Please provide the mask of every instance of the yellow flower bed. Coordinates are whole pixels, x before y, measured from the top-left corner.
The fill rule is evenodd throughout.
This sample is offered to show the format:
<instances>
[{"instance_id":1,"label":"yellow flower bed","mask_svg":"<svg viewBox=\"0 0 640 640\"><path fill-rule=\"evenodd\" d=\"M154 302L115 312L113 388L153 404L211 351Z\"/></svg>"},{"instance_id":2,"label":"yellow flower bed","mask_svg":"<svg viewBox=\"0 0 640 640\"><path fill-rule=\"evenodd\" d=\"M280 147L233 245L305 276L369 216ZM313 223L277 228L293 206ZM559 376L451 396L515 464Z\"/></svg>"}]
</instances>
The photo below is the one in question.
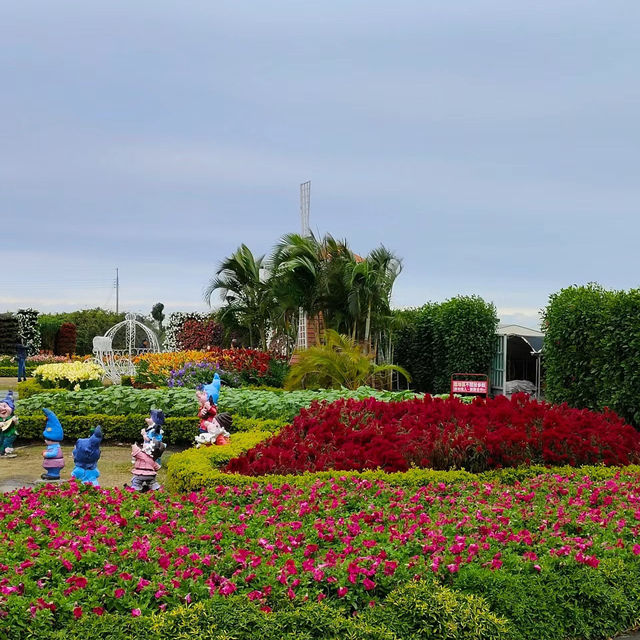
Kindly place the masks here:
<instances>
[{"instance_id":1,"label":"yellow flower bed","mask_svg":"<svg viewBox=\"0 0 640 640\"><path fill-rule=\"evenodd\" d=\"M94 384L100 382L104 374L103 369L95 363L87 362L73 362L69 363L60 363L41 365L34 370L34 375L44 386L64 387L68 388L76 385L80 388L88 386L94 386Z\"/></svg>"}]
</instances>

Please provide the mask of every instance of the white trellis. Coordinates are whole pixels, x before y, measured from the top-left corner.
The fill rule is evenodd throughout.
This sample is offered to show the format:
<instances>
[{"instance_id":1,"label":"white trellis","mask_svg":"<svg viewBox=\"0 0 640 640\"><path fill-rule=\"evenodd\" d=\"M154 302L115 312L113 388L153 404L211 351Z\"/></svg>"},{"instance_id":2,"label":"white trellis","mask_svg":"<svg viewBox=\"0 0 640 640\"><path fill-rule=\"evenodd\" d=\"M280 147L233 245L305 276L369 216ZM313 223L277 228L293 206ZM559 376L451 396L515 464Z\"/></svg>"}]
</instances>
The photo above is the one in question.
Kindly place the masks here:
<instances>
[{"instance_id":1,"label":"white trellis","mask_svg":"<svg viewBox=\"0 0 640 640\"><path fill-rule=\"evenodd\" d=\"M96 336L93 340L94 361L105 370L105 377L109 378L114 384L120 384L122 375L134 376L136 371L133 358L143 353L157 352L160 350L158 340L154 332L148 327L136 319L135 314L127 313L124 320L110 328L103 336ZM125 349L113 350L113 339L121 330L125 330ZM138 327L142 331L148 343L148 347L136 347L135 341Z\"/></svg>"}]
</instances>

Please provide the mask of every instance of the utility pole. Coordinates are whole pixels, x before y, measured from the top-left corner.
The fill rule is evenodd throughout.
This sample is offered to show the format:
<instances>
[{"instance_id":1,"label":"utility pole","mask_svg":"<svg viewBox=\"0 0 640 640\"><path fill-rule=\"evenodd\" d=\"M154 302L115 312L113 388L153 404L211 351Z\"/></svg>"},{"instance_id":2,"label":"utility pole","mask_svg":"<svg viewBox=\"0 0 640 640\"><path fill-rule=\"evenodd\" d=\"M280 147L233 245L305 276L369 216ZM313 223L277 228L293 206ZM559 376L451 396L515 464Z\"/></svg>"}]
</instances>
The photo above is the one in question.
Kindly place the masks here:
<instances>
[{"instance_id":1,"label":"utility pole","mask_svg":"<svg viewBox=\"0 0 640 640\"><path fill-rule=\"evenodd\" d=\"M119 271L117 267L116 269L116 277L115 281L116 297L116 314L119 313Z\"/></svg>"}]
</instances>

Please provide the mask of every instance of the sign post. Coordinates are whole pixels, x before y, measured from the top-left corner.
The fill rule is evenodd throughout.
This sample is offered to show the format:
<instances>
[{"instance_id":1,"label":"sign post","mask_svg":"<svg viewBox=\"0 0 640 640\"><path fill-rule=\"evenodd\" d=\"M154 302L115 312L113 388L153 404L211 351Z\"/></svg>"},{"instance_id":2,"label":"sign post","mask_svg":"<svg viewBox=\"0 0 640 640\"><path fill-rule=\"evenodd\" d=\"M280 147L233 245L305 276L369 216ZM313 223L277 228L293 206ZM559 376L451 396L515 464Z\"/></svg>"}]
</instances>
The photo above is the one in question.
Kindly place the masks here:
<instances>
[{"instance_id":1,"label":"sign post","mask_svg":"<svg viewBox=\"0 0 640 640\"><path fill-rule=\"evenodd\" d=\"M485 374L461 373L454 373L451 377L451 396L457 393L460 394L464 393L468 394L485 395L485 398L488 398L489 390L489 377Z\"/></svg>"}]
</instances>

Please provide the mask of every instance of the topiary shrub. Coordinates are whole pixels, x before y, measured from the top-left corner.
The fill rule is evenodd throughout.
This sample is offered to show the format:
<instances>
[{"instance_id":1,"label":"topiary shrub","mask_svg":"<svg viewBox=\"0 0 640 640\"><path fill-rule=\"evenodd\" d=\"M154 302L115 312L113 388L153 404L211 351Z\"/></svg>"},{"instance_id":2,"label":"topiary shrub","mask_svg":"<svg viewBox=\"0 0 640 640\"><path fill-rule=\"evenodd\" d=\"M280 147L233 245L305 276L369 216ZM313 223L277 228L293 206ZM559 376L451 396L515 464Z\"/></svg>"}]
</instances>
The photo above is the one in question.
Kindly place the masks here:
<instances>
[{"instance_id":1,"label":"topiary shrub","mask_svg":"<svg viewBox=\"0 0 640 640\"><path fill-rule=\"evenodd\" d=\"M572 406L600 410L608 406L636 426L640 426L640 404L637 399L640 386L640 326L636 320L640 315L640 290L620 291L608 291L595 283L584 286L572 286L551 295L543 316L545 331L544 362L546 373L546 396L554 402L566 402Z\"/></svg>"},{"instance_id":2,"label":"topiary shrub","mask_svg":"<svg viewBox=\"0 0 640 640\"><path fill-rule=\"evenodd\" d=\"M478 296L459 296L439 304L429 303L418 309L396 313L398 323L402 325L394 338L395 359L397 363L407 369L411 375L415 390L433 393L446 393L450 388L450 381L452 373L488 373L493 353L495 334L498 323L495 307Z\"/></svg>"},{"instance_id":3,"label":"topiary shrub","mask_svg":"<svg viewBox=\"0 0 640 640\"><path fill-rule=\"evenodd\" d=\"M17 317L11 313L0 314L0 354L4 354L14 357L16 354L16 346L19 336L19 325Z\"/></svg>"},{"instance_id":4,"label":"topiary shrub","mask_svg":"<svg viewBox=\"0 0 640 640\"><path fill-rule=\"evenodd\" d=\"M55 345L55 355L71 355L75 354L76 346L76 338L77 334L76 327L73 323L65 322L60 327L56 336Z\"/></svg>"}]
</instances>

